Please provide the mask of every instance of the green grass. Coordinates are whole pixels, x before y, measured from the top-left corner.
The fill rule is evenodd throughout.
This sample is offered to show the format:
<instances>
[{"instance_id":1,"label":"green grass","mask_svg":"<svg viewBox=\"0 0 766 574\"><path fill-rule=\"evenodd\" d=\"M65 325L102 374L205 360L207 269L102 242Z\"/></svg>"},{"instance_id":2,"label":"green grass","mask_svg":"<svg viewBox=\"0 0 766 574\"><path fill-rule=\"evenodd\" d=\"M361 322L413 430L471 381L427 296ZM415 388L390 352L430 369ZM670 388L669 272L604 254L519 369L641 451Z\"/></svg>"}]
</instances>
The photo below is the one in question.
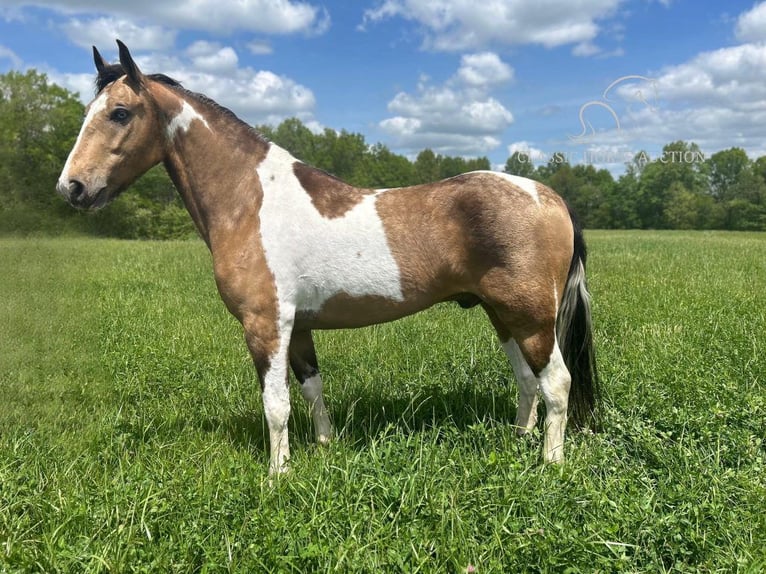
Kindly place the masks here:
<instances>
[{"instance_id":1,"label":"green grass","mask_svg":"<svg viewBox=\"0 0 766 574\"><path fill-rule=\"evenodd\" d=\"M470 565L478 572L762 572L766 564L766 234L595 232L588 234L598 356L605 394L604 429L600 434L569 433L566 462L561 468L541 465L541 435L518 439L512 429L517 397L510 370L481 311L441 306L400 322L361 330L318 333L317 345L326 384L326 401L340 437L327 449L314 446L309 415L295 387L291 422L292 472L270 487L267 475L267 437L257 382L239 326L217 297L208 254L201 242L126 242L86 239L0 239L0 572L466 572Z\"/></svg>"}]
</instances>

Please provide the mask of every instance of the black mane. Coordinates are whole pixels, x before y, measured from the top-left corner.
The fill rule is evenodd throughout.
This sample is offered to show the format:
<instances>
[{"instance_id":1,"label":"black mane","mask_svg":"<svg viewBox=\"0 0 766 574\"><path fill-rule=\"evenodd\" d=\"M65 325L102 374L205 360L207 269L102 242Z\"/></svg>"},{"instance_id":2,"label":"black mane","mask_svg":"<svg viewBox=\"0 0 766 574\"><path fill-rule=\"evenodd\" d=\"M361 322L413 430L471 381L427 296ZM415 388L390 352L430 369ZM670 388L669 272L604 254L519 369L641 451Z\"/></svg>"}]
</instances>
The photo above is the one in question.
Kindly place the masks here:
<instances>
[{"instance_id":1,"label":"black mane","mask_svg":"<svg viewBox=\"0 0 766 574\"><path fill-rule=\"evenodd\" d=\"M126 73L121 64L107 64L97 76L95 82L96 94L100 93L105 87L125 75ZM151 74L146 77L152 80L157 81L171 87L182 87L181 83L163 74Z\"/></svg>"}]
</instances>

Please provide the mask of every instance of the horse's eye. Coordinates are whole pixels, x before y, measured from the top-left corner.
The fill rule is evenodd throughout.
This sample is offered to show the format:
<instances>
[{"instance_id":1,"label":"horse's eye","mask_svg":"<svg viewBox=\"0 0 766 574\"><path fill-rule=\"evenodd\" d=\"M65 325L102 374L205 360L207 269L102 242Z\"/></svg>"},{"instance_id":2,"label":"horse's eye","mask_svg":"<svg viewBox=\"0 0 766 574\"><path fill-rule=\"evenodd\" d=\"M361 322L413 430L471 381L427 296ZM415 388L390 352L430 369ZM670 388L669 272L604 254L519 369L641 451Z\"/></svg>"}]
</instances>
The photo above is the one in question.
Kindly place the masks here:
<instances>
[{"instance_id":1,"label":"horse's eye","mask_svg":"<svg viewBox=\"0 0 766 574\"><path fill-rule=\"evenodd\" d=\"M130 117L130 113L127 109L120 107L113 109L110 115L110 119L115 122L119 123L124 124L128 121Z\"/></svg>"}]
</instances>

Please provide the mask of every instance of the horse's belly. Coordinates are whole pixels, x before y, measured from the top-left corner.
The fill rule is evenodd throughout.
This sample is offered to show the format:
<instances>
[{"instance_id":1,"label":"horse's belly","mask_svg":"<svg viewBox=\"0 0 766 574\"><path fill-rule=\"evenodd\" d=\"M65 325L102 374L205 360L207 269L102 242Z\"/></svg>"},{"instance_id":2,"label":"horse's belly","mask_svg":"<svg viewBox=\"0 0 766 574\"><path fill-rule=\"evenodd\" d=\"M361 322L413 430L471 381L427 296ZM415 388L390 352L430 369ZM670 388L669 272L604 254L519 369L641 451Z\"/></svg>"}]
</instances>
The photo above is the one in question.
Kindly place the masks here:
<instances>
[{"instance_id":1,"label":"horse's belly","mask_svg":"<svg viewBox=\"0 0 766 574\"><path fill-rule=\"evenodd\" d=\"M298 308L296 315L296 326L311 329L335 329L360 327L392 321L417 312L434 304L438 300L424 299L411 300L393 299L379 295L370 295L356 296L345 293L338 293L325 301L318 309L305 308Z\"/></svg>"}]
</instances>

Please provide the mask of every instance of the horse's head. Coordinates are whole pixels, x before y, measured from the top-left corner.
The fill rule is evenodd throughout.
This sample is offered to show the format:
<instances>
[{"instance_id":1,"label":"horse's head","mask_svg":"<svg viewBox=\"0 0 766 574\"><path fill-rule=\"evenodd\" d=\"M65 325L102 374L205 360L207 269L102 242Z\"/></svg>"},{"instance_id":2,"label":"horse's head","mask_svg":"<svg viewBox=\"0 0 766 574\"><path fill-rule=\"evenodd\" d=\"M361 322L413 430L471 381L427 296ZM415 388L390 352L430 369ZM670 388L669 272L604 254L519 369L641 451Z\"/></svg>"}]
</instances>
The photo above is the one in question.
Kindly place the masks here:
<instances>
[{"instance_id":1,"label":"horse's head","mask_svg":"<svg viewBox=\"0 0 766 574\"><path fill-rule=\"evenodd\" d=\"M104 206L145 172L163 159L165 141L159 109L149 91L148 78L141 73L125 45L118 40L120 64L108 65L94 47L94 60L98 74L97 83L98 95L87 107L85 118L75 145L71 151L58 181L57 189L75 208L96 209Z\"/></svg>"}]
</instances>

